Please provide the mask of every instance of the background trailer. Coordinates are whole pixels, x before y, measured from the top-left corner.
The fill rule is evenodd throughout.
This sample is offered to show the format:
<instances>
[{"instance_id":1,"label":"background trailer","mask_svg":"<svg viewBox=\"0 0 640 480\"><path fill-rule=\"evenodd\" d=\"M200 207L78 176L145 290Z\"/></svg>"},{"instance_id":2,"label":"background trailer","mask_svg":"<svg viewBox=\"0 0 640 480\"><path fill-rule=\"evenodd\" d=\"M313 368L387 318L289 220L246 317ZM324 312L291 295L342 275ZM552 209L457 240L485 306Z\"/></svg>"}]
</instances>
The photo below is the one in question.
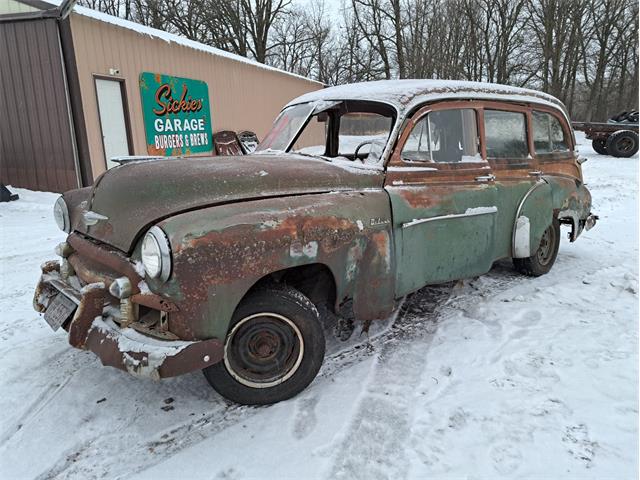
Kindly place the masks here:
<instances>
[{"instance_id":1,"label":"background trailer","mask_svg":"<svg viewBox=\"0 0 640 480\"><path fill-rule=\"evenodd\" d=\"M18 187L57 192L91 184L103 172L114 165L109 158L126 155L200 155L213 153L212 132L223 130L251 130L262 139L283 105L296 96L321 88L322 84L171 34L79 6L68 12L54 4L37 0L0 0L0 182Z\"/></svg>"}]
</instances>

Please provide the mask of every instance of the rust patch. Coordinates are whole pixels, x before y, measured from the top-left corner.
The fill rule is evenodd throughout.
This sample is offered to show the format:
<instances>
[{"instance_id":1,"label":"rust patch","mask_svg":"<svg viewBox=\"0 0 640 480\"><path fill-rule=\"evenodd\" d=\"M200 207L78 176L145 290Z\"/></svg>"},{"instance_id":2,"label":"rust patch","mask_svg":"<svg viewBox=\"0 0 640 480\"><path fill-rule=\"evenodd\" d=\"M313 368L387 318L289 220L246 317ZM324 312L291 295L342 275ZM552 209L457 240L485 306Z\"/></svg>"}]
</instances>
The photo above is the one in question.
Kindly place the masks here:
<instances>
[{"instance_id":1,"label":"rust patch","mask_svg":"<svg viewBox=\"0 0 640 480\"><path fill-rule=\"evenodd\" d=\"M84 288L82 292L83 294L81 302L69 326L69 343L73 346L81 349L85 348L85 344L90 327L96 317L101 317L105 301L106 291L104 284L93 284Z\"/></svg>"},{"instance_id":2,"label":"rust patch","mask_svg":"<svg viewBox=\"0 0 640 480\"><path fill-rule=\"evenodd\" d=\"M166 378L181 375L196 370L205 368L222 360L223 354L223 343L218 339L212 339L193 343L176 353L167 355L159 365L155 365L148 352L120 351L117 340L97 329L91 329L86 342L86 348L97 355L103 365L117 368L137 376L148 377L154 379Z\"/></svg>"},{"instance_id":3,"label":"rust patch","mask_svg":"<svg viewBox=\"0 0 640 480\"><path fill-rule=\"evenodd\" d=\"M74 262L80 267L75 271L80 273L79 277L85 279L80 275L85 275L88 281L102 281L109 282L118 276L127 276L131 281L133 293L139 293L138 283L143 279L136 271L130 260L117 250L103 244L98 245L83 237L75 233L71 233L68 237L67 241L76 252ZM74 268L77 266L72 263Z\"/></svg>"},{"instance_id":4,"label":"rust patch","mask_svg":"<svg viewBox=\"0 0 640 480\"><path fill-rule=\"evenodd\" d=\"M130 297L132 302L141 305L148 307L152 309L157 310L168 312L175 312L179 311L179 307L174 303L158 295L152 294L135 294Z\"/></svg>"}]
</instances>

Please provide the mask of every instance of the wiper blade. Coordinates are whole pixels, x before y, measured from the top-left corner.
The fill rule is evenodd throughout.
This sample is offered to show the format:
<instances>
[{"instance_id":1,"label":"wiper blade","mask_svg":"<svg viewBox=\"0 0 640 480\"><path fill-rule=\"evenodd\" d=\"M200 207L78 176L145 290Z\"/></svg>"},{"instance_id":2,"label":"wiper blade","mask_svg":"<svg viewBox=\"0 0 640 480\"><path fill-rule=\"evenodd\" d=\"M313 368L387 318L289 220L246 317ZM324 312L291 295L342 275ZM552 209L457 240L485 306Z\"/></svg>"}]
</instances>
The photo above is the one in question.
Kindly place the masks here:
<instances>
[{"instance_id":1,"label":"wiper blade","mask_svg":"<svg viewBox=\"0 0 640 480\"><path fill-rule=\"evenodd\" d=\"M312 154L304 152L300 152L296 151L294 152L290 152L292 153L303 156L317 159L321 159L330 162L333 160L329 157L323 156L322 155Z\"/></svg>"},{"instance_id":2,"label":"wiper blade","mask_svg":"<svg viewBox=\"0 0 640 480\"><path fill-rule=\"evenodd\" d=\"M255 151L251 153L258 154L278 154L287 153L282 150L267 148L267 149Z\"/></svg>"}]
</instances>

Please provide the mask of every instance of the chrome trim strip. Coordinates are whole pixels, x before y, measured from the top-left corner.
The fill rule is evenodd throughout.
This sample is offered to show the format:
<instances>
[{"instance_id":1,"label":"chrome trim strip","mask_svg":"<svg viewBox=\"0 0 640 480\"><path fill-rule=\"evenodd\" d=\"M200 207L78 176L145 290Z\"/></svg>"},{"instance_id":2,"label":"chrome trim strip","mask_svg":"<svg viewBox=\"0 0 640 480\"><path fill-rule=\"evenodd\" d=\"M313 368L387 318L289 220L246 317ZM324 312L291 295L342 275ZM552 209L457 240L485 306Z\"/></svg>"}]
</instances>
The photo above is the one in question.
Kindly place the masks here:
<instances>
[{"instance_id":1,"label":"chrome trim strip","mask_svg":"<svg viewBox=\"0 0 640 480\"><path fill-rule=\"evenodd\" d=\"M387 166L387 171L392 172L409 172L413 171L420 172L438 172L439 170L438 168L432 167L402 166L392 166Z\"/></svg>"},{"instance_id":2,"label":"chrome trim strip","mask_svg":"<svg viewBox=\"0 0 640 480\"><path fill-rule=\"evenodd\" d=\"M526 193L523 197L518 206L513 224L512 231L512 244L511 248L512 256L515 256L515 245L517 225L517 221L519 217L525 202L534 191L538 188L548 183L544 178L540 178Z\"/></svg>"},{"instance_id":3,"label":"chrome trim strip","mask_svg":"<svg viewBox=\"0 0 640 480\"><path fill-rule=\"evenodd\" d=\"M403 229L411 227L417 225L433 221L476 216L490 214L494 214L498 211L497 207L494 206L490 207L480 207L485 209L476 212L472 211L468 213L458 214L454 214L432 217L420 219L416 219L402 224Z\"/></svg>"}]
</instances>

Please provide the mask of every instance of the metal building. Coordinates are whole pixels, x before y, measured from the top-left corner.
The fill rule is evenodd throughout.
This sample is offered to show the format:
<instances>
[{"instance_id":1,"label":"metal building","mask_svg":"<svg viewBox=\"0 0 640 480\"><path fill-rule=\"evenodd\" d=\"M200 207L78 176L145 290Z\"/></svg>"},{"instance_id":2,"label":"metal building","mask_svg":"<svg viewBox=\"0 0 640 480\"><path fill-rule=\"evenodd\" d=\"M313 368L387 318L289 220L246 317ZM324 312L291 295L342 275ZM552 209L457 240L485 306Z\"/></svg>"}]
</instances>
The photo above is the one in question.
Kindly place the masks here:
<instances>
[{"instance_id":1,"label":"metal building","mask_svg":"<svg viewBox=\"0 0 640 480\"><path fill-rule=\"evenodd\" d=\"M112 164L109 158L126 155L200 155L213 153L211 133L222 130L250 130L263 138L280 108L290 99L309 91L322 88L322 84L174 35L66 2L31 0L0 0L0 126L0 182L17 187L58 192L90 184Z\"/></svg>"}]
</instances>

